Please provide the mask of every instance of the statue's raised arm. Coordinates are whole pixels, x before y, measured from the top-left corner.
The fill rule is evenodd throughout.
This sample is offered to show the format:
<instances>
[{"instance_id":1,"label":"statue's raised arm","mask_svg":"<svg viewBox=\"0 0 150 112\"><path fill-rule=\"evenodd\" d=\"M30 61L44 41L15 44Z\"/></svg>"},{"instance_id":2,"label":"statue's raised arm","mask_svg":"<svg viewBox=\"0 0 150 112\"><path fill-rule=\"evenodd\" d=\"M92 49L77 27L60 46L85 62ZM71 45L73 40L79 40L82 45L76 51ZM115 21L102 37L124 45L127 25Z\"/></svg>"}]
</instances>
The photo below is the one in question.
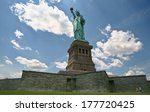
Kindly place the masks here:
<instances>
[{"instance_id":1,"label":"statue's raised arm","mask_svg":"<svg viewBox=\"0 0 150 112\"><path fill-rule=\"evenodd\" d=\"M76 17L74 12L72 7L71 9L70 7L70 10L75 20L75 16Z\"/></svg>"},{"instance_id":2,"label":"statue's raised arm","mask_svg":"<svg viewBox=\"0 0 150 112\"><path fill-rule=\"evenodd\" d=\"M85 21L82 15L81 16L79 11L75 11L75 14L73 8L70 8L71 13L72 13L74 18L73 23L74 37L75 40L85 41L84 32L84 27Z\"/></svg>"}]
</instances>

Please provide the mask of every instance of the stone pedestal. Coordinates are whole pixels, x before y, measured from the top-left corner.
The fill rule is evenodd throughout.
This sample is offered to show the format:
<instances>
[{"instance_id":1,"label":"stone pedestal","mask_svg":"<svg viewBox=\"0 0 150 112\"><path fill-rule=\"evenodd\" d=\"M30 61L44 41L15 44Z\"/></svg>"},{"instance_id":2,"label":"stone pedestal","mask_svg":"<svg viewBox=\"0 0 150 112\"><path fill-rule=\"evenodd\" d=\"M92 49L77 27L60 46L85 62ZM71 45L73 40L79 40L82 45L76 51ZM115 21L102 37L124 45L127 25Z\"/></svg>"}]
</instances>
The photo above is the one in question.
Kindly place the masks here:
<instances>
[{"instance_id":1,"label":"stone pedestal","mask_svg":"<svg viewBox=\"0 0 150 112\"><path fill-rule=\"evenodd\" d=\"M92 47L93 46L89 45L89 42L83 41L75 40L71 45L68 51L69 55L68 64L66 68L66 71L80 71L91 72L95 72L96 70L95 71L95 66L92 60L91 51Z\"/></svg>"}]
</instances>

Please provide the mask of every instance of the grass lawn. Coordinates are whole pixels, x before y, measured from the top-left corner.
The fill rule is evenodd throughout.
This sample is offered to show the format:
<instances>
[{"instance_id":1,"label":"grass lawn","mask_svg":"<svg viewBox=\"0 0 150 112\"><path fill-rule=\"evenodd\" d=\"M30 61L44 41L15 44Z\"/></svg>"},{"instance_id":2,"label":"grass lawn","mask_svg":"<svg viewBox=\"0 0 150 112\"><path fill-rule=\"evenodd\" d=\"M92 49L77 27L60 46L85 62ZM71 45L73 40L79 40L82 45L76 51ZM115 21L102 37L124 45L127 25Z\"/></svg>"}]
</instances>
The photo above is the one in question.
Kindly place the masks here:
<instances>
[{"instance_id":1,"label":"grass lawn","mask_svg":"<svg viewBox=\"0 0 150 112\"><path fill-rule=\"evenodd\" d=\"M19 91L13 90L15 91L12 90L10 91L0 91L0 95L150 95L150 93L138 93L134 92L136 93L130 92L124 92L112 93L106 92L108 93L96 92L54 92L40 91Z\"/></svg>"}]
</instances>

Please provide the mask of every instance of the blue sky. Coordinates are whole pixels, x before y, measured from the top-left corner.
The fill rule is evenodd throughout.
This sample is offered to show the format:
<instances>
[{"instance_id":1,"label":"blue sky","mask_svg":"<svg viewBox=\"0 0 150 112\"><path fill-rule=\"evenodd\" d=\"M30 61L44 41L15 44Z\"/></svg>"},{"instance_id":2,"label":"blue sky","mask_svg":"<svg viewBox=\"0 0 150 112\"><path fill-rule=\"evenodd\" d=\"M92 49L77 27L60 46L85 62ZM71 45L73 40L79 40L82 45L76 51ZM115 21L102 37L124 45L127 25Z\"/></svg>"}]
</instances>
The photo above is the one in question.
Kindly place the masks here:
<instances>
[{"instance_id":1,"label":"blue sky","mask_svg":"<svg viewBox=\"0 0 150 112\"><path fill-rule=\"evenodd\" d=\"M12 78L21 77L22 70L29 70L51 72L57 72L60 70L64 70L67 63L68 56L67 51L71 44L73 40L72 35L73 37L72 24L73 18L70 11L70 7L79 10L81 14L82 14L86 21L85 28L85 37L88 42L93 46L92 52L93 60L96 66L96 70L106 70L109 75L137 75L146 74L149 79L150 75L150 51L149 53L150 45L149 46L150 38L150 21L150 0L82 0L10 0L1 0L0 3L0 71L0 78Z\"/></svg>"}]
</instances>

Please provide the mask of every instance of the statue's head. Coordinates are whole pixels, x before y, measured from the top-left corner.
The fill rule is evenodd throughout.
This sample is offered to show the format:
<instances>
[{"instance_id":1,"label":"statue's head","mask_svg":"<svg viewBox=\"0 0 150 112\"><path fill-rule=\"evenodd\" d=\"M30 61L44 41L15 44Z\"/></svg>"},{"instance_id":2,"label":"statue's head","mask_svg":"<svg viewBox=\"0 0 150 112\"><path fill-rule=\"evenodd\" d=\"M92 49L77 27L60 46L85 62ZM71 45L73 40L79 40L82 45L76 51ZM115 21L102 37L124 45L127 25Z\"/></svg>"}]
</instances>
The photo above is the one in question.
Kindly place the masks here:
<instances>
[{"instance_id":1,"label":"statue's head","mask_svg":"<svg viewBox=\"0 0 150 112\"><path fill-rule=\"evenodd\" d=\"M79 16L80 16L80 12L78 11L76 11L76 15Z\"/></svg>"}]
</instances>

